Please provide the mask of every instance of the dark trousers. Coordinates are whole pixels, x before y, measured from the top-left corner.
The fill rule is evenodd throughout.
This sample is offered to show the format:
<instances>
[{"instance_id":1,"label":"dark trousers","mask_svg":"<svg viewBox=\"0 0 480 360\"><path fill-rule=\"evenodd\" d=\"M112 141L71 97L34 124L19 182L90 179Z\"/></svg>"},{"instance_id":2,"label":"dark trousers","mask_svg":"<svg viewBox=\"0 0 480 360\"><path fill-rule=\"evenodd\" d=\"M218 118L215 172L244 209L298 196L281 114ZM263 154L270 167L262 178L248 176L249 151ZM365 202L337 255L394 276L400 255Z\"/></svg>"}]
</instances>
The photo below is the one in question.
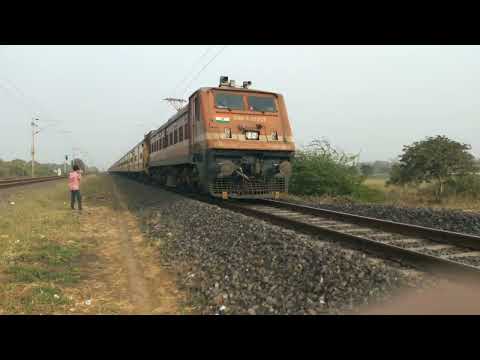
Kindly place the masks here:
<instances>
[{"instance_id":1,"label":"dark trousers","mask_svg":"<svg viewBox=\"0 0 480 360\"><path fill-rule=\"evenodd\" d=\"M78 203L78 209L81 210L82 210L82 208L81 195L79 190L72 190L71 193L71 208L74 209L75 199Z\"/></svg>"}]
</instances>

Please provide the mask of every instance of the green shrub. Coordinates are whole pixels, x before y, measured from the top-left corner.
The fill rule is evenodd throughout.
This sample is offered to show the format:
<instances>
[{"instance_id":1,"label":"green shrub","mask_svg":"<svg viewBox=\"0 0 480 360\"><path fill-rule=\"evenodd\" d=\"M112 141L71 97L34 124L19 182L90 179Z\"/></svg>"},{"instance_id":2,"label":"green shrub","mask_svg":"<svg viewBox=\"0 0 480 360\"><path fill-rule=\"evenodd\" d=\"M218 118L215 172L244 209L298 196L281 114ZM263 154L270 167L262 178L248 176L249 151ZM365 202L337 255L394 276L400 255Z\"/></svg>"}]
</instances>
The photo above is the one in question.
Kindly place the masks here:
<instances>
[{"instance_id":1,"label":"green shrub","mask_svg":"<svg viewBox=\"0 0 480 360\"><path fill-rule=\"evenodd\" d=\"M475 174L468 174L470 175L458 176L453 178L448 181L445 185L445 195L450 196L467 196L476 199L480 199L480 176Z\"/></svg>"},{"instance_id":2,"label":"green shrub","mask_svg":"<svg viewBox=\"0 0 480 360\"><path fill-rule=\"evenodd\" d=\"M358 170L356 162L357 156L348 155L341 151L336 150L326 140L315 140L305 148L296 152L293 162L293 169L292 176L290 180L289 190L292 194L305 195L352 195L363 190L359 189L363 179Z\"/></svg>"},{"instance_id":3,"label":"green shrub","mask_svg":"<svg viewBox=\"0 0 480 360\"><path fill-rule=\"evenodd\" d=\"M361 184L355 188L352 195L352 199L360 202L377 203L386 201L386 196L384 192L379 189L372 188L367 186L363 184Z\"/></svg>"}]
</instances>

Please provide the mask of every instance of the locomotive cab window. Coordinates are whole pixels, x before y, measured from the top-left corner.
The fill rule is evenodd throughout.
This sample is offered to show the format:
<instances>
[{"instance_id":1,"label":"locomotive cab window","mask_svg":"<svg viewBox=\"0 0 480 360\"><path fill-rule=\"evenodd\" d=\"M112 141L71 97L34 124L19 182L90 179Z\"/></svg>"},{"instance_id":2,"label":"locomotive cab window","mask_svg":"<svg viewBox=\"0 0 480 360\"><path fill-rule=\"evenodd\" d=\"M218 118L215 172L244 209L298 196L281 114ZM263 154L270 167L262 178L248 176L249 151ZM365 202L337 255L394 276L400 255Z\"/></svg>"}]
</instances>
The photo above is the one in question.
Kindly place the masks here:
<instances>
[{"instance_id":1,"label":"locomotive cab window","mask_svg":"<svg viewBox=\"0 0 480 360\"><path fill-rule=\"evenodd\" d=\"M217 93L215 96L215 107L217 108L226 109L233 110L231 109L238 110L244 110L243 96L242 95L238 95L221 93Z\"/></svg>"},{"instance_id":2,"label":"locomotive cab window","mask_svg":"<svg viewBox=\"0 0 480 360\"><path fill-rule=\"evenodd\" d=\"M276 106L273 97L264 97L252 96L248 96L248 105L249 111L270 112L276 112Z\"/></svg>"}]
</instances>

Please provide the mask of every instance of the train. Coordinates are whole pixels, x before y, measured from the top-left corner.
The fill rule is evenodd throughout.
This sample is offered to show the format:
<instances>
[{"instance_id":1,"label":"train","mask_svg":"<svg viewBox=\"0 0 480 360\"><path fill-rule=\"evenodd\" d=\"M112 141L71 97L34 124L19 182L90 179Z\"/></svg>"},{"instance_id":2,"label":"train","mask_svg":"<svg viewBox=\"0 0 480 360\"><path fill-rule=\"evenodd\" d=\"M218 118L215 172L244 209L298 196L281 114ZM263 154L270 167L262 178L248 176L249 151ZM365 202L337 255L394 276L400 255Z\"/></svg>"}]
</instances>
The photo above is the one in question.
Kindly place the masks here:
<instances>
[{"instance_id":1,"label":"train","mask_svg":"<svg viewBox=\"0 0 480 360\"><path fill-rule=\"evenodd\" d=\"M288 191L288 184L292 171L292 162L295 151L295 144L284 98L280 93L251 89L251 81L244 81L241 86L237 86L234 80L229 80L227 76L221 76L217 87L202 87L191 94L185 104L158 129L150 131L134 146L108 169L108 173L129 175L129 177L150 179L162 185L210 195L219 198L277 198Z\"/></svg>"}]
</instances>

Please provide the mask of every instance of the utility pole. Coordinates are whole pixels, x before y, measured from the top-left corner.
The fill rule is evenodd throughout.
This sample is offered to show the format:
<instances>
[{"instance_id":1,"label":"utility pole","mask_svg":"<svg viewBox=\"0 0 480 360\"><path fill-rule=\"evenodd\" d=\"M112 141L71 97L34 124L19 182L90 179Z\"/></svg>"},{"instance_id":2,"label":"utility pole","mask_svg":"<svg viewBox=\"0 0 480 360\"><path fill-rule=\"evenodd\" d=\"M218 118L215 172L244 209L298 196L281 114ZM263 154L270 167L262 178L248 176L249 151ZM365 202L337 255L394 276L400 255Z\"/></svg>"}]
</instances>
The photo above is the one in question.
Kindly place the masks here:
<instances>
[{"instance_id":1,"label":"utility pole","mask_svg":"<svg viewBox=\"0 0 480 360\"><path fill-rule=\"evenodd\" d=\"M35 130L39 127L38 126L35 122L36 121L38 121L38 119L33 119L31 123L32 129L32 153L31 151L32 157L32 162L31 175L32 179L34 176L34 172L35 154L35 135L36 135L41 131L39 130Z\"/></svg>"}]
</instances>

